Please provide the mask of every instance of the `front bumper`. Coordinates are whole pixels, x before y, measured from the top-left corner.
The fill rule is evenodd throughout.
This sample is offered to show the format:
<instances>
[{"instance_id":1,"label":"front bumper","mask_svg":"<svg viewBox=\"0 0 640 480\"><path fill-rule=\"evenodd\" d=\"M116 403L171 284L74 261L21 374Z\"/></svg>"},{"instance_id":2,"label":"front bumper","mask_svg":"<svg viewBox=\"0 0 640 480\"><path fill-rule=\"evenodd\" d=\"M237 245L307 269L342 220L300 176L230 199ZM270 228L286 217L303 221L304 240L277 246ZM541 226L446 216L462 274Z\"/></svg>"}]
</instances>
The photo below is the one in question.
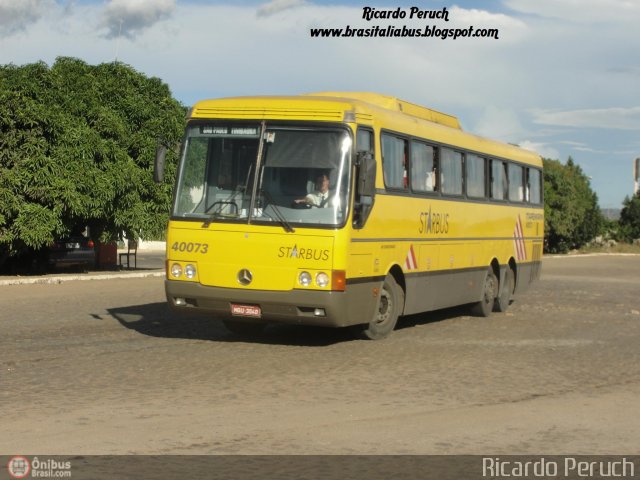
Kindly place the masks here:
<instances>
[{"instance_id":1,"label":"front bumper","mask_svg":"<svg viewBox=\"0 0 640 480\"><path fill-rule=\"evenodd\" d=\"M172 309L177 312L210 314L220 318L231 318L231 304L256 305L261 309L261 319L248 318L253 321L285 323L333 327L342 327L369 322L377 305L377 298L371 293L380 285L367 283L350 286L343 292L307 290L278 291L250 290L204 286L199 283L165 280L165 288L167 299ZM324 309L324 315L317 315L317 309ZM232 317L241 319L247 317ZM182 299L179 303L175 299Z\"/></svg>"}]
</instances>

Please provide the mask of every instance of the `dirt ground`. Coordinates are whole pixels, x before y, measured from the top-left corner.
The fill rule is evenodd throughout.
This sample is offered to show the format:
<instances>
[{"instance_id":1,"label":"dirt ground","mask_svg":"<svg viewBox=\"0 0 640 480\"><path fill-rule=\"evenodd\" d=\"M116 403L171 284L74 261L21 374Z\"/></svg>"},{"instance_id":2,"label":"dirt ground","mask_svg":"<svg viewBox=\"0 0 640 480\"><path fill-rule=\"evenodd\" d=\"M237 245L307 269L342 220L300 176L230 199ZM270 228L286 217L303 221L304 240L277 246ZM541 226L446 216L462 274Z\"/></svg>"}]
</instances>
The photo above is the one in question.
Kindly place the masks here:
<instances>
[{"instance_id":1,"label":"dirt ground","mask_svg":"<svg viewBox=\"0 0 640 480\"><path fill-rule=\"evenodd\" d=\"M270 326L262 338L249 341L227 332L217 321L199 317L176 317L166 307L161 277L74 282L51 285L14 285L0 287L0 454L495 454L638 454L640 447L640 255L544 258L543 279L514 302L509 311L486 318L472 318L464 307L405 318L390 338L377 342L353 340L347 331L287 326Z\"/></svg>"}]
</instances>

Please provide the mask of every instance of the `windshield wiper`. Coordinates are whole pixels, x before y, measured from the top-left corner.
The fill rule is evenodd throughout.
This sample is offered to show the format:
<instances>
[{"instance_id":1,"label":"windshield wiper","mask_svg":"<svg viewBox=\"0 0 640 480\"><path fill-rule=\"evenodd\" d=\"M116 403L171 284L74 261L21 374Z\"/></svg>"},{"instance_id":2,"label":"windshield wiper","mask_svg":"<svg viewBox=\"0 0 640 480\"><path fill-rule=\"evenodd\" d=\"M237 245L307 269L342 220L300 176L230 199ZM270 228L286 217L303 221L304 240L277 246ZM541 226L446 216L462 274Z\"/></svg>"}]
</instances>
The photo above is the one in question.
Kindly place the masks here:
<instances>
[{"instance_id":1,"label":"windshield wiper","mask_svg":"<svg viewBox=\"0 0 640 480\"><path fill-rule=\"evenodd\" d=\"M204 214L208 214L215 206L217 209L211 213L202 226L203 228L207 228L215 219L220 218L239 217L238 206L235 200L238 194L244 191L244 188L239 188L225 200L217 201L205 209ZM234 208L236 213L227 215L222 213L223 208L228 205Z\"/></svg>"},{"instance_id":2,"label":"windshield wiper","mask_svg":"<svg viewBox=\"0 0 640 480\"><path fill-rule=\"evenodd\" d=\"M268 191L264 190L260 190L260 193L264 195L269 203L269 205L273 211L276 217L276 219L281 225L286 232L290 233L294 233L295 231L291 225L286 219L280 210L275 203L272 197Z\"/></svg>"}]
</instances>

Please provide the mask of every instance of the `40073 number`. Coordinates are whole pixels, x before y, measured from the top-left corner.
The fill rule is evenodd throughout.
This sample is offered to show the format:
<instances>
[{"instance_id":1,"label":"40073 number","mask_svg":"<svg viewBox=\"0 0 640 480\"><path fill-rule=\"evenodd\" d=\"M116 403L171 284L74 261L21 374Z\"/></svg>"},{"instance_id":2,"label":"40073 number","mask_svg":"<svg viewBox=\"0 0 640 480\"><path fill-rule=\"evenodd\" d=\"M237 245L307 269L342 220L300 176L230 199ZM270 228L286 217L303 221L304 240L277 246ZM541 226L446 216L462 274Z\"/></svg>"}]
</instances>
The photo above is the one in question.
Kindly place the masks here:
<instances>
[{"instance_id":1,"label":"40073 number","mask_svg":"<svg viewBox=\"0 0 640 480\"><path fill-rule=\"evenodd\" d=\"M205 243L180 242L179 242L174 242L171 249L175 251L191 253L195 253L206 254L208 251L209 245Z\"/></svg>"}]
</instances>

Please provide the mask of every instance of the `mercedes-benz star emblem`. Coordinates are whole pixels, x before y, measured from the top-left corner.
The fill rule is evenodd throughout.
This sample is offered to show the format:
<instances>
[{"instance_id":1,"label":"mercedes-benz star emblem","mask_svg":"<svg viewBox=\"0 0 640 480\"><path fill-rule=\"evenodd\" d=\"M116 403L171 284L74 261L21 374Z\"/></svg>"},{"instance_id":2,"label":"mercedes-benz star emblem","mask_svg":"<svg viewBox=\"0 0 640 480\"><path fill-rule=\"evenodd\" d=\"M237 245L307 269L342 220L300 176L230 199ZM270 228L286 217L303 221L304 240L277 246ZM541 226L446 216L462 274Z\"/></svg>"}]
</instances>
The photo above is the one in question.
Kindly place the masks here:
<instances>
[{"instance_id":1,"label":"mercedes-benz star emblem","mask_svg":"<svg viewBox=\"0 0 640 480\"><path fill-rule=\"evenodd\" d=\"M240 284L245 285L249 285L252 281L252 277L253 279L252 273L247 269L243 269L238 272L238 273L237 277Z\"/></svg>"}]
</instances>

